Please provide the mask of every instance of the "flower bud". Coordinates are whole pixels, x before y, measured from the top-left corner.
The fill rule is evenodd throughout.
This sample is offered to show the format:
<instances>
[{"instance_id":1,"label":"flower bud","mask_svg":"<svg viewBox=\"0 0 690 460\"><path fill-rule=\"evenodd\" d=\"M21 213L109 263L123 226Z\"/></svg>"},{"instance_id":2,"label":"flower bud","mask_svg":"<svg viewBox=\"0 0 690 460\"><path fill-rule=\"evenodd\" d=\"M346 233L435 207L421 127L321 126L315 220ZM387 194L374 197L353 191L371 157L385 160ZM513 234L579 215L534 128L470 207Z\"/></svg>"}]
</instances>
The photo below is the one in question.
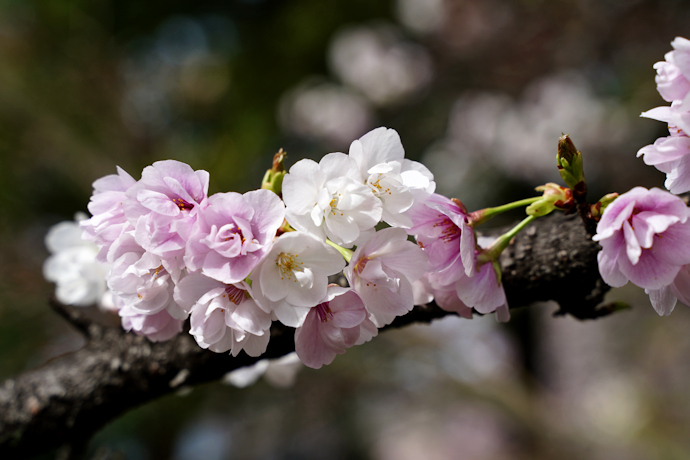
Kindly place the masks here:
<instances>
[{"instance_id":1,"label":"flower bud","mask_svg":"<svg viewBox=\"0 0 690 460\"><path fill-rule=\"evenodd\" d=\"M618 193L610 193L601 198L598 202L590 206L590 214L593 219L598 222L607 206L613 202L619 195Z\"/></svg>"},{"instance_id":2,"label":"flower bud","mask_svg":"<svg viewBox=\"0 0 690 460\"><path fill-rule=\"evenodd\" d=\"M526 213L531 216L540 217L548 214L556 209L568 212L574 208L575 204L572 190L554 183L548 183L536 188L537 191L542 191L543 195L541 199L533 203L526 208Z\"/></svg>"},{"instance_id":3,"label":"flower bud","mask_svg":"<svg viewBox=\"0 0 690 460\"><path fill-rule=\"evenodd\" d=\"M274 156L271 170L267 170L262 181L261 188L273 191L275 193L280 196L282 192L282 185L283 179L286 173L284 165L284 161L287 154L281 148Z\"/></svg>"},{"instance_id":4,"label":"flower bud","mask_svg":"<svg viewBox=\"0 0 690 460\"><path fill-rule=\"evenodd\" d=\"M564 134L559 138L558 145L557 162L560 175L567 185L574 193L576 198L584 198L586 191L586 186L584 177L582 156L580 152L576 149L574 144L568 135Z\"/></svg>"}]
</instances>

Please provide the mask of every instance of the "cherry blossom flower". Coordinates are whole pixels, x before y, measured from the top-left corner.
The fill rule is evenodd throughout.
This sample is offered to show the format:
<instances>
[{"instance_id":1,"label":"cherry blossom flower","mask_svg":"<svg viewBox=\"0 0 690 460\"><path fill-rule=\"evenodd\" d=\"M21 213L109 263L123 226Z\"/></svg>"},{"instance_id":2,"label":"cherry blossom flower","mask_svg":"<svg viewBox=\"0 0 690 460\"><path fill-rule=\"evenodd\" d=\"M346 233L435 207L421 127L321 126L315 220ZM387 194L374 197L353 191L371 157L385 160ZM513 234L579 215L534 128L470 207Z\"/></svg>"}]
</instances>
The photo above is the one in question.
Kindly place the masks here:
<instances>
[{"instance_id":1,"label":"cherry blossom flower","mask_svg":"<svg viewBox=\"0 0 690 460\"><path fill-rule=\"evenodd\" d=\"M263 255L269 250L277 231L284 219L284 205L276 194L268 190L257 190L243 194L230 192L215 194L209 198L207 207L199 215L187 243L184 259L187 268L191 271L201 270L203 274L227 284L243 281L255 267Z\"/></svg>"},{"instance_id":2,"label":"cherry blossom flower","mask_svg":"<svg viewBox=\"0 0 690 460\"><path fill-rule=\"evenodd\" d=\"M454 283L454 286L459 300L469 307L474 308L478 313L486 314L494 312L502 306L507 305L507 301L503 287L498 278L496 270L491 262L486 262L478 267L477 272L471 277L467 276L463 276Z\"/></svg>"},{"instance_id":3,"label":"cherry blossom flower","mask_svg":"<svg viewBox=\"0 0 690 460\"><path fill-rule=\"evenodd\" d=\"M331 153L324 156L318 164L308 159L301 160L291 167L289 173L284 176L282 187L283 197L286 207L286 220L297 230L311 234L323 240L328 238L337 244L350 247L359 239L363 232L371 230L380 221L382 213L381 203L367 186L361 183L356 163L344 153Z\"/></svg>"},{"instance_id":4,"label":"cherry blossom flower","mask_svg":"<svg viewBox=\"0 0 690 460\"><path fill-rule=\"evenodd\" d=\"M270 337L269 330L271 323L270 315L257 306L251 295L251 289L246 282L226 284L198 273L193 273L181 278L175 289L175 299L191 316L191 333L201 347L217 352L230 351L234 357L243 349L249 356L259 356L265 351Z\"/></svg>"},{"instance_id":5,"label":"cherry blossom flower","mask_svg":"<svg viewBox=\"0 0 690 460\"><path fill-rule=\"evenodd\" d=\"M43 270L44 277L48 280L56 283L55 295L58 301L64 304L79 306L87 306L102 303L106 290L105 277L109 269L108 264L98 261L99 248L90 241L86 241L81 238L81 230L78 221L83 221L86 216L78 213L74 221L67 221L61 222L51 227L45 238L45 244L51 254L44 263Z\"/></svg>"},{"instance_id":6,"label":"cherry blossom flower","mask_svg":"<svg viewBox=\"0 0 690 460\"><path fill-rule=\"evenodd\" d=\"M188 238L199 211L207 205L207 196L209 181L209 173L203 170L194 171L189 165L173 160L157 161L143 170L141 180L127 190L128 199L124 204L124 211L129 221L135 228L135 236L138 243L145 249L183 268L182 258Z\"/></svg>"},{"instance_id":7,"label":"cherry blossom flower","mask_svg":"<svg viewBox=\"0 0 690 460\"><path fill-rule=\"evenodd\" d=\"M677 37L671 44L675 50L665 54L665 61L658 62L653 66L657 71L657 75L655 78L657 85L657 89L663 98L668 102L685 99L690 89L690 41L681 37Z\"/></svg>"},{"instance_id":8,"label":"cherry blossom flower","mask_svg":"<svg viewBox=\"0 0 690 460\"><path fill-rule=\"evenodd\" d=\"M412 223L406 213L415 203L421 203L429 197L435 189L435 184L432 173L422 164L404 158L404 150L399 135L395 130L380 127L371 131L352 143L349 150L350 157L355 160L360 172L360 179L367 184L382 203L382 219L391 226L409 228Z\"/></svg>"},{"instance_id":9,"label":"cherry blossom flower","mask_svg":"<svg viewBox=\"0 0 690 460\"><path fill-rule=\"evenodd\" d=\"M412 309L414 304L413 282L421 278L428 266L428 258L421 248L408 240L405 230L398 228L389 228L377 231L373 237L356 249L348 266L344 271L350 285L361 297L375 324L379 327L389 323L397 316L403 315Z\"/></svg>"},{"instance_id":10,"label":"cherry blossom flower","mask_svg":"<svg viewBox=\"0 0 690 460\"><path fill-rule=\"evenodd\" d=\"M317 369L332 362L337 354L343 354L347 348L366 342L376 335L378 331L375 325L368 318L368 313L360 297L350 289L333 285L328 287L328 293L325 299L310 310L303 324L295 332L295 349L300 359L306 366Z\"/></svg>"},{"instance_id":11,"label":"cherry blossom flower","mask_svg":"<svg viewBox=\"0 0 690 460\"><path fill-rule=\"evenodd\" d=\"M639 150L637 156L642 156L645 164L654 166L659 170L666 173L665 187L674 194L678 194L690 191L690 138L682 131L678 129L672 131L670 136L657 139L654 144L646 146Z\"/></svg>"},{"instance_id":12,"label":"cherry blossom flower","mask_svg":"<svg viewBox=\"0 0 690 460\"><path fill-rule=\"evenodd\" d=\"M474 231L470 224L469 216L464 206L458 200L452 200L434 193L423 205L414 207L409 213L413 223L413 227L406 231L415 236L419 244L428 256L430 267L429 282L438 285L447 285L451 284L463 276L473 276L475 269L475 240Z\"/></svg>"},{"instance_id":13,"label":"cherry blossom flower","mask_svg":"<svg viewBox=\"0 0 690 460\"><path fill-rule=\"evenodd\" d=\"M656 188L650 190L640 187L636 187L620 196L606 208L597 227L597 234L592 238L599 242L602 248L598 255L599 270L605 282L614 287L623 286L629 281L645 289L658 290L672 283L683 266L690 263L690 224L688 220L688 209L681 198Z\"/></svg>"},{"instance_id":14,"label":"cherry blossom flower","mask_svg":"<svg viewBox=\"0 0 690 460\"><path fill-rule=\"evenodd\" d=\"M80 225L83 231L82 238L95 243L99 246L100 250L97 258L104 263L110 246L127 227L127 220L124 213L123 204L127 198L127 190L137 182L130 175L118 166L116 174L105 176L93 182L93 194L87 208L93 217L81 221Z\"/></svg>"},{"instance_id":15,"label":"cherry blossom flower","mask_svg":"<svg viewBox=\"0 0 690 460\"><path fill-rule=\"evenodd\" d=\"M132 307L128 305L116 295L113 295L116 305L119 305L118 313L121 319L123 329L127 331L132 331L139 335L145 336L150 340L154 342L165 341L169 340L182 331L183 320L175 319L169 314L167 310L162 310L153 314L142 314L138 312Z\"/></svg>"},{"instance_id":16,"label":"cherry blossom flower","mask_svg":"<svg viewBox=\"0 0 690 460\"><path fill-rule=\"evenodd\" d=\"M269 313L274 313L279 321L290 327L299 327L304 321L311 307L315 306L326 296L328 277L341 271L346 263L337 250L309 234L298 232L288 232L276 239L273 246L251 275L254 296L259 306Z\"/></svg>"},{"instance_id":17,"label":"cherry blossom flower","mask_svg":"<svg viewBox=\"0 0 690 460\"><path fill-rule=\"evenodd\" d=\"M164 261L157 255L144 250L136 241L133 232L125 232L111 246L107 259L113 263L107 279L108 286L135 314L152 315L166 309L174 319L185 320L189 314L174 301L173 294L175 283L180 278L180 270L164 266Z\"/></svg>"}]
</instances>

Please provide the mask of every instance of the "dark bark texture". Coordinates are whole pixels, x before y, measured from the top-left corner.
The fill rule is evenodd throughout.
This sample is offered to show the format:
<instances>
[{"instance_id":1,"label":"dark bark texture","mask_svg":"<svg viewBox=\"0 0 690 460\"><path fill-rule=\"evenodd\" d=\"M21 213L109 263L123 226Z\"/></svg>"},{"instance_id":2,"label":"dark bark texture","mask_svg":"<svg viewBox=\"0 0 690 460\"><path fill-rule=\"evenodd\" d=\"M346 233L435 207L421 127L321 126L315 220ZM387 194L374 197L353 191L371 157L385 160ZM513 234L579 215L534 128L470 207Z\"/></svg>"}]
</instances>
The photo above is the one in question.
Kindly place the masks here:
<instances>
[{"instance_id":1,"label":"dark bark texture","mask_svg":"<svg viewBox=\"0 0 690 460\"><path fill-rule=\"evenodd\" d=\"M63 446L64 458L76 457L92 435L110 421L131 409L177 390L182 386L193 385L220 379L227 372L256 362L259 358L251 358L242 353L238 357L201 350L189 334L182 334L169 342L155 343L116 328L94 324L81 316L78 310L52 303L55 309L86 336L88 342L81 350L56 358L39 368L22 374L0 385L0 459L25 458ZM555 300L560 306L559 314L570 314L580 319L595 318L609 313L611 308L600 306L607 288L598 274L596 258L599 246L593 242L578 217L558 215L538 220L517 236L502 256L503 280L510 308L526 306L536 301ZM272 337L266 352L261 358L276 358L294 350L293 330L274 323L271 333ZM400 327L417 322L428 322L448 314L433 304L417 307L407 315L398 318L386 328Z\"/></svg>"}]
</instances>

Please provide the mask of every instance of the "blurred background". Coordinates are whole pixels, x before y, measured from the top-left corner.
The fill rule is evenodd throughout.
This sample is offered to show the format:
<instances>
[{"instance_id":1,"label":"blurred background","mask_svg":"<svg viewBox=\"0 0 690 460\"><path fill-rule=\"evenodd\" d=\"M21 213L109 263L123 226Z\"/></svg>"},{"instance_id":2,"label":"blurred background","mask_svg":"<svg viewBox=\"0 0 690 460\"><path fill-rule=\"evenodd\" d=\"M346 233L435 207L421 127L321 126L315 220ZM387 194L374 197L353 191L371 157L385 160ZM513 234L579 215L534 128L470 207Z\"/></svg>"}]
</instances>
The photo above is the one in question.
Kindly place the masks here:
<instances>
[{"instance_id":1,"label":"blurred background","mask_svg":"<svg viewBox=\"0 0 690 460\"><path fill-rule=\"evenodd\" d=\"M663 58L675 36L690 36L690 4L676 0L226 0L222 1L0 0L0 381L81 346L81 338L47 307L54 286L42 279L42 264L48 254L42 239L50 226L86 211L93 181L122 167L137 179L144 166L169 157L211 172L211 192L256 189L275 152L282 147L289 153L288 163L348 149L349 142L381 124L399 130L408 157L425 163L435 174L439 192L462 199L471 210L530 196L534 186L559 179L554 163L557 137L568 132L583 153L592 200L611 191L623 192L636 185L663 187L663 175L634 157L638 149L666 133L664 124L638 117L640 112L665 103L656 92L652 65ZM242 389L219 382L166 398L132 412L107 427L92 442L91 455L104 458L153 459L467 459L690 459L690 399L686 388L690 377L690 312L680 304L670 318L659 318L640 289L618 288L608 297L628 301L634 308L594 322L551 317L556 306L547 303L516 311L506 326L489 317L461 320L454 318L383 334L370 343L353 349L322 370L301 369L291 387L277 388L264 380Z\"/></svg>"}]
</instances>

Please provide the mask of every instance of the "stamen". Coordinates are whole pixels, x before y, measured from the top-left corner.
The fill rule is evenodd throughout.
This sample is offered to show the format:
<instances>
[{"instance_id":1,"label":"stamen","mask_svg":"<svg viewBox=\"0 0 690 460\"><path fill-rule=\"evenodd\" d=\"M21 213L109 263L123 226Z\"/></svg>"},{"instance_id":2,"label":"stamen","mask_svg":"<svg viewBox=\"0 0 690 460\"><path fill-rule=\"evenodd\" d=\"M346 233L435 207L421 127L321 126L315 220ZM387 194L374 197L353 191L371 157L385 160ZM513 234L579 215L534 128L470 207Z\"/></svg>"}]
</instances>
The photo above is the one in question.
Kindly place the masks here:
<instances>
[{"instance_id":1,"label":"stamen","mask_svg":"<svg viewBox=\"0 0 690 460\"><path fill-rule=\"evenodd\" d=\"M323 302L325 303L318 304L315 308L321 322L325 323L334 316L329 306L329 302Z\"/></svg>"}]
</instances>

